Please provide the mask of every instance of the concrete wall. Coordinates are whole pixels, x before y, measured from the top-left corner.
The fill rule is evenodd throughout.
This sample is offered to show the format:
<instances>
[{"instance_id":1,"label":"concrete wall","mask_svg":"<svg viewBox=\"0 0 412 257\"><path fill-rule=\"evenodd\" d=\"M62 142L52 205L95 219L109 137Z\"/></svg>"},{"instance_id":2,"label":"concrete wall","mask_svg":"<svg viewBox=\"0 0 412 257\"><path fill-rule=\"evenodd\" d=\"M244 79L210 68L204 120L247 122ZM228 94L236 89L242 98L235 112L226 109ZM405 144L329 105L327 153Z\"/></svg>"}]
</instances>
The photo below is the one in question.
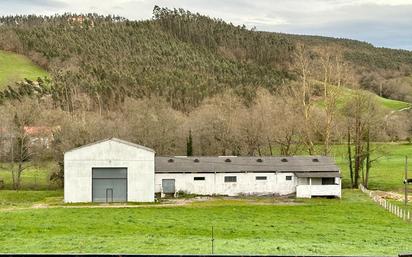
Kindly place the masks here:
<instances>
[{"instance_id":1,"label":"concrete wall","mask_svg":"<svg viewBox=\"0 0 412 257\"><path fill-rule=\"evenodd\" d=\"M127 188L128 201L133 202L150 202L154 201L154 157L155 153L146 149L112 140L109 140L82 147L65 153L64 160L65 175L64 178L64 202L92 202L92 168L111 167L123 167L127 168L128 183Z\"/></svg>"},{"instance_id":2,"label":"concrete wall","mask_svg":"<svg viewBox=\"0 0 412 257\"><path fill-rule=\"evenodd\" d=\"M240 194L274 194L285 195L294 193L296 191L297 179L293 173L210 173L200 173L202 174L188 173L185 174L180 173L176 174L155 174L155 192L162 192L162 179L175 179L176 191L183 191L196 194L205 195L213 195L213 194L234 196ZM237 182L224 182L224 176L237 176ZM256 176L266 176L268 180L256 180ZM205 180L195 181L193 177L205 177ZM286 176L293 176L291 181L286 180Z\"/></svg>"},{"instance_id":3,"label":"concrete wall","mask_svg":"<svg viewBox=\"0 0 412 257\"><path fill-rule=\"evenodd\" d=\"M341 198L341 179L339 178L335 178L335 185L322 185L321 182L321 178L312 178L310 182L312 183L308 184L301 184L297 185L296 190L296 197L301 198L310 198L313 196L332 196Z\"/></svg>"}]
</instances>

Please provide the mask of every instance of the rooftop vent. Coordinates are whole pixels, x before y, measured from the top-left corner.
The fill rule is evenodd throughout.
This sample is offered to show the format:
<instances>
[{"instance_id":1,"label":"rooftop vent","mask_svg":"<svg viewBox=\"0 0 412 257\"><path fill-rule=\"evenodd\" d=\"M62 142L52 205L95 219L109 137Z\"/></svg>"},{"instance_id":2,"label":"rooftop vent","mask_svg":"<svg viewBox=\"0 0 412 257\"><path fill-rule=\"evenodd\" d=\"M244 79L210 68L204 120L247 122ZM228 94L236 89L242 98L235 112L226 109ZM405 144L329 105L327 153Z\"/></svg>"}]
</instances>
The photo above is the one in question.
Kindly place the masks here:
<instances>
[{"instance_id":1,"label":"rooftop vent","mask_svg":"<svg viewBox=\"0 0 412 257\"><path fill-rule=\"evenodd\" d=\"M226 160L225 158L225 162L231 162L231 159L227 158Z\"/></svg>"},{"instance_id":2,"label":"rooftop vent","mask_svg":"<svg viewBox=\"0 0 412 257\"><path fill-rule=\"evenodd\" d=\"M195 164L196 163L200 162L200 160L198 159L194 159Z\"/></svg>"},{"instance_id":3,"label":"rooftop vent","mask_svg":"<svg viewBox=\"0 0 412 257\"><path fill-rule=\"evenodd\" d=\"M319 159L317 158L313 158L312 161L315 162L319 162Z\"/></svg>"},{"instance_id":4,"label":"rooftop vent","mask_svg":"<svg viewBox=\"0 0 412 257\"><path fill-rule=\"evenodd\" d=\"M175 161L173 159L169 159L168 161L169 163L173 163Z\"/></svg>"},{"instance_id":5,"label":"rooftop vent","mask_svg":"<svg viewBox=\"0 0 412 257\"><path fill-rule=\"evenodd\" d=\"M260 158L259 157L256 161L261 163L262 162L264 161Z\"/></svg>"},{"instance_id":6,"label":"rooftop vent","mask_svg":"<svg viewBox=\"0 0 412 257\"><path fill-rule=\"evenodd\" d=\"M288 159L284 158L283 159L282 157L281 162L288 162Z\"/></svg>"}]
</instances>

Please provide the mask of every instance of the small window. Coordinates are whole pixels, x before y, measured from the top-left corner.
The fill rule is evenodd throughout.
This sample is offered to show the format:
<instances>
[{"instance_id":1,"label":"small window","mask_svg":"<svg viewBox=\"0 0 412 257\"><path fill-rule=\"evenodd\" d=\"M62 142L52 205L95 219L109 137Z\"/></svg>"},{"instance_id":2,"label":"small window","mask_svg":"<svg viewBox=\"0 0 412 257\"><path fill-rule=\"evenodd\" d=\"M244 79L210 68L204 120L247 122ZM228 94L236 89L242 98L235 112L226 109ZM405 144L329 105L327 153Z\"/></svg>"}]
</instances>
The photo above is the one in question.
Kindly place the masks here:
<instances>
[{"instance_id":1,"label":"small window","mask_svg":"<svg viewBox=\"0 0 412 257\"><path fill-rule=\"evenodd\" d=\"M261 180L259 181L266 180L267 180L267 176L256 176L256 180Z\"/></svg>"},{"instance_id":2,"label":"small window","mask_svg":"<svg viewBox=\"0 0 412 257\"><path fill-rule=\"evenodd\" d=\"M322 185L334 185L335 183L335 178L322 178Z\"/></svg>"},{"instance_id":3,"label":"small window","mask_svg":"<svg viewBox=\"0 0 412 257\"><path fill-rule=\"evenodd\" d=\"M175 161L173 159L169 159L168 161L169 163L173 163Z\"/></svg>"},{"instance_id":4,"label":"small window","mask_svg":"<svg viewBox=\"0 0 412 257\"><path fill-rule=\"evenodd\" d=\"M194 177L194 181L204 181L205 179L205 177Z\"/></svg>"},{"instance_id":5,"label":"small window","mask_svg":"<svg viewBox=\"0 0 412 257\"><path fill-rule=\"evenodd\" d=\"M237 182L237 177L235 176L225 176L224 178L224 182Z\"/></svg>"},{"instance_id":6,"label":"small window","mask_svg":"<svg viewBox=\"0 0 412 257\"><path fill-rule=\"evenodd\" d=\"M292 179L292 176L286 176L286 180L289 181L293 180Z\"/></svg>"},{"instance_id":7,"label":"small window","mask_svg":"<svg viewBox=\"0 0 412 257\"><path fill-rule=\"evenodd\" d=\"M281 162L287 162L289 161L285 158L283 158L282 157Z\"/></svg>"}]
</instances>

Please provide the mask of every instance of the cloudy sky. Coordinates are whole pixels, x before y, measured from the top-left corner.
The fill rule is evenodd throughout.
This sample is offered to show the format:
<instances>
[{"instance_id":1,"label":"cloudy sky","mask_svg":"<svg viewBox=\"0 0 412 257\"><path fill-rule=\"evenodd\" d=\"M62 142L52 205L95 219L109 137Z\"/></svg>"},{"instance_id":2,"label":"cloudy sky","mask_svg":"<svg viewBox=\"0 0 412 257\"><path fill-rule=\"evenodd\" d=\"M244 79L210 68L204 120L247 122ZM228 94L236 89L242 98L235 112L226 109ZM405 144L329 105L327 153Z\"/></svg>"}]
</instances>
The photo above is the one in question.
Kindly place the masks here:
<instances>
[{"instance_id":1,"label":"cloudy sky","mask_svg":"<svg viewBox=\"0 0 412 257\"><path fill-rule=\"evenodd\" d=\"M377 46L406 49L412 50L412 0L201 0L55 0L0 0L0 15L23 14L51 14L69 12L83 13L94 12L101 14L114 14L135 20L147 19L151 17L154 5L172 8L181 8L219 18L237 24L244 24L250 28L254 26L259 30L350 38L370 42Z\"/></svg>"}]
</instances>

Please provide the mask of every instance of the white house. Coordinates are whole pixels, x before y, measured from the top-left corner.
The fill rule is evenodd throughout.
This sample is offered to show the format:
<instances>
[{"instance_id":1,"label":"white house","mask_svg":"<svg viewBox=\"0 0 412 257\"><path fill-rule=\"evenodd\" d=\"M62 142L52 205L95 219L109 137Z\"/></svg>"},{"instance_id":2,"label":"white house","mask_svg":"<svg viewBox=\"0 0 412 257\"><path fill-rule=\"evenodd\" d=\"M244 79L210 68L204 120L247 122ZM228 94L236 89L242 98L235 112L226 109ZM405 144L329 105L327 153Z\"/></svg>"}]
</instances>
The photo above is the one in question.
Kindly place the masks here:
<instances>
[{"instance_id":1,"label":"white house","mask_svg":"<svg viewBox=\"0 0 412 257\"><path fill-rule=\"evenodd\" d=\"M64 191L65 202L153 202L155 193L163 194L174 194L179 191L202 195L226 195L233 196L241 194L250 195L285 195L294 194L298 197L309 198L313 196L320 196L341 197L341 182L339 169L332 158L323 156L264 157L242 157L232 156L210 157L187 157L183 156L163 157L155 157L155 152L151 149L121 140L112 138L74 149L65 153L65 187Z\"/></svg>"}]
</instances>

